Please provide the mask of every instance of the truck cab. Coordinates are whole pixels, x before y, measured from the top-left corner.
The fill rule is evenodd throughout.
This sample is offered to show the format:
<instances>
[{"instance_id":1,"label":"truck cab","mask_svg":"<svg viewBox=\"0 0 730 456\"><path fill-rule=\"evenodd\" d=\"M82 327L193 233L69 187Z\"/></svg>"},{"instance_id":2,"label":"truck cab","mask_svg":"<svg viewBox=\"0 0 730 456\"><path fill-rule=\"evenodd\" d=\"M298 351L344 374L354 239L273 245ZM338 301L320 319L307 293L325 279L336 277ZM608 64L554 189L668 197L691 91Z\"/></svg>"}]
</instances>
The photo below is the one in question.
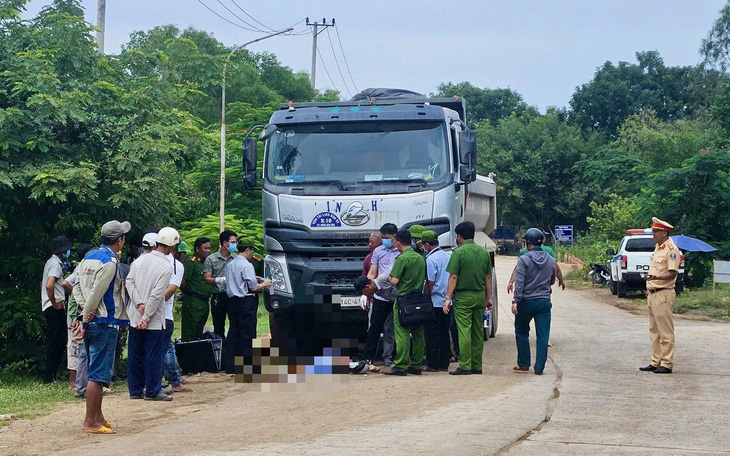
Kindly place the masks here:
<instances>
[{"instance_id":1,"label":"truck cab","mask_svg":"<svg viewBox=\"0 0 730 456\"><path fill-rule=\"evenodd\" d=\"M272 337L283 338L294 322L317 327L324 325L339 326L349 323L351 338L363 335L367 328L367 313L360 308L360 301L352 286L353 280L361 274L370 234L389 222L403 229L417 223L437 233L440 245L447 250L456 246L454 227L472 213L482 244L494 251L494 245L488 237L496 226L495 187L492 177L476 176L476 138L465 122L464 100L456 98L423 98L409 96L344 102L285 104L270 119L259 139L265 141L262 194L266 275L274 282L263 300L270 315ZM257 156L255 139L249 137L244 143L244 181L249 189L255 186ZM485 319L496 332L496 320L490 311Z\"/></svg>"},{"instance_id":2,"label":"truck cab","mask_svg":"<svg viewBox=\"0 0 730 456\"><path fill-rule=\"evenodd\" d=\"M645 277L648 272L651 260L656 244L651 233L651 229L629 229L626 236L619 243L618 252L610 248L606 253L613 256L610 262L610 269L611 273L610 286L611 293L621 298L626 297L627 293L633 291L646 291ZM675 290L678 294L683 290L684 264L684 254L682 255Z\"/></svg>"}]
</instances>

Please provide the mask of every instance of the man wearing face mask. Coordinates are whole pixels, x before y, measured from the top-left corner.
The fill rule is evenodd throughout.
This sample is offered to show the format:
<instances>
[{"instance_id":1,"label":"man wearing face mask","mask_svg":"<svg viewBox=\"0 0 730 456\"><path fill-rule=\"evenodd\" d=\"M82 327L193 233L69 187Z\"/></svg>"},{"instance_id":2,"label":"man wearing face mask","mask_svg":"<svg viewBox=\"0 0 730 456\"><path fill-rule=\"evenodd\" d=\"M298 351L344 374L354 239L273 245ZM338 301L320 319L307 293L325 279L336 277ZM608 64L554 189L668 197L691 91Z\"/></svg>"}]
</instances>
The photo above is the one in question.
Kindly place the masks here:
<instances>
[{"instance_id":1,"label":"man wearing face mask","mask_svg":"<svg viewBox=\"0 0 730 456\"><path fill-rule=\"evenodd\" d=\"M70 256L71 242L64 236L58 236L52 240L52 254L45 264L41 286L42 311L46 321L46 336L47 350L46 367L44 375L44 383L50 383L56 381L56 375L66 344L66 319L64 309L65 291L62 285L63 279L63 272L62 261Z\"/></svg>"},{"instance_id":2,"label":"man wearing face mask","mask_svg":"<svg viewBox=\"0 0 730 456\"><path fill-rule=\"evenodd\" d=\"M408 230L412 237L412 241L411 245L414 251L425 258L427 253L423 249L422 237L425 227L421 225L418 224L410 226Z\"/></svg>"},{"instance_id":3,"label":"man wearing face mask","mask_svg":"<svg viewBox=\"0 0 730 456\"><path fill-rule=\"evenodd\" d=\"M394 297L378 292L374 295L371 319L371 326L381 320L379 316L384 316L384 323L382 327L383 339L383 357L385 365L390 367L394 364L392 359L395 354L395 330L393 322L393 313ZM386 223L381 227L380 232L382 240L382 245L374 249L367 278L372 280L384 274L389 274L396 258L401 254L395 245L394 239L397 232L397 225L390 223ZM380 327L371 329L380 335Z\"/></svg>"},{"instance_id":4,"label":"man wearing face mask","mask_svg":"<svg viewBox=\"0 0 730 456\"><path fill-rule=\"evenodd\" d=\"M203 277L206 284L215 286L213 292L211 299L211 313L213 320L214 332L225 340L225 324L227 309L228 297L226 291L226 283L225 270L227 265L237 253L237 236L235 232L226 229L219 236L219 250L206 258L203 267Z\"/></svg>"}]
</instances>

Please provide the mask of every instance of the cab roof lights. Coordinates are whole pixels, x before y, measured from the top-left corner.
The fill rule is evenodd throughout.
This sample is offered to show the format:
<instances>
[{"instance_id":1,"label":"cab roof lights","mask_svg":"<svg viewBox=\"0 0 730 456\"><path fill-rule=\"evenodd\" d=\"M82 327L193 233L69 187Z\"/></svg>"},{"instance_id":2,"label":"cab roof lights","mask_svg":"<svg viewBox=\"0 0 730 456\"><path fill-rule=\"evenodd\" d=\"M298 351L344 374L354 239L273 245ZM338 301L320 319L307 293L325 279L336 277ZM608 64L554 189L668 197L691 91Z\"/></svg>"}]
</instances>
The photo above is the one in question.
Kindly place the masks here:
<instances>
[{"instance_id":1,"label":"cab roof lights","mask_svg":"<svg viewBox=\"0 0 730 456\"><path fill-rule=\"evenodd\" d=\"M643 229L628 229L626 230L626 234L652 234L652 232L651 228L645 228Z\"/></svg>"}]
</instances>

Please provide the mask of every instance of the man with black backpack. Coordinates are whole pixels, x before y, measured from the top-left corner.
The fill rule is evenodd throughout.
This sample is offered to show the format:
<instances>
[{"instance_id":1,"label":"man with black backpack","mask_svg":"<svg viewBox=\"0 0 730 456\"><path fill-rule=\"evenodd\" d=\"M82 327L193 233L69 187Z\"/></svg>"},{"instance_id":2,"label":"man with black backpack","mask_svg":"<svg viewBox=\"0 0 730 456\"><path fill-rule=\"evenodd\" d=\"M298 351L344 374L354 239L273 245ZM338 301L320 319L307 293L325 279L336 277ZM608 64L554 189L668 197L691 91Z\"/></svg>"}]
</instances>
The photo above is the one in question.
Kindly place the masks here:
<instances>
[{"instance_id":1,"label":"man with black backpack","mask_svg":"<svg viewBox=\"0 0 730 456\"><path fill-rule=\"evenodd\" d=\"M399 230L395 237L395 245L401 254L396 258L390 273L390 284L397 286L397 297L393 312L395 330L396 350L395 366L389 371L383 374L390 375L406 376L407 374L420 375L425 356L425 347L424 328L423 324L406 327L402 326L399 316L399 302L412 292L419 292L423 290L424 283L426 276L426 264L424 258L411 247L412 237L408 230ZM413 343L413 356L409 358L410 347Z\"/></svg>"}]
</instances>

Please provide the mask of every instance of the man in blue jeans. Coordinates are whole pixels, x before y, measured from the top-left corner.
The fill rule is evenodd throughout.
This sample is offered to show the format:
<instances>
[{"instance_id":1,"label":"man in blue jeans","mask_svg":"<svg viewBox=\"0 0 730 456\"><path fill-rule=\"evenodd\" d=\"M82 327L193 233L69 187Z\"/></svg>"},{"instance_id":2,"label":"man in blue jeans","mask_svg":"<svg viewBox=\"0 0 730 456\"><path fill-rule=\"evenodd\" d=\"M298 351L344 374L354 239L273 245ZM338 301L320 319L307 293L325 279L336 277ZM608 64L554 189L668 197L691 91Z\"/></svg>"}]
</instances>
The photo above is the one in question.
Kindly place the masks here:
<instances>
[{"instance_id":1,"label":"man in blue jeans","mask_svg":"<svg viewBox=\"0 0 730 456\"><path fill-rule=\"evenodd\" d=\"M80 264L80 272L73 290L74 299L82 311L82 325L78 330L75 340L83 340L88 361L88 385L86 391L86 414L82 428L85 433L100 434L114 434L112 423L107 420L102 411L103 386L108 386L112 376L118 329L129 324L124 304L122 282L119 272L119 256L127 234L131 228L130 223L113 220L104 224L101 230L101 245L99 249L88 254Z\"/></svg>"},{"instance_id":2,"label":"man in blue jeans","mask_svg":"<svg viewBox=\"0 0 730 456\"><path fill-rule=\"evenodd\" d=\"M515 336L518 354L517 363L513 370L521 372L529 371L531 359L529 337L529 325L531 320L535 319L536 335L536 355L534 369L535 375L542 375L547 358L552 306L550 299L552 285L556 278L556 261L546 252L541 249L543 238L543 232L536 228L530 228L525 234L524 238L527 244L528 252L521 256L518 260L516 271L515 290L512 305L512 312L515 316Z\"/></svg>"}]
</instances>

